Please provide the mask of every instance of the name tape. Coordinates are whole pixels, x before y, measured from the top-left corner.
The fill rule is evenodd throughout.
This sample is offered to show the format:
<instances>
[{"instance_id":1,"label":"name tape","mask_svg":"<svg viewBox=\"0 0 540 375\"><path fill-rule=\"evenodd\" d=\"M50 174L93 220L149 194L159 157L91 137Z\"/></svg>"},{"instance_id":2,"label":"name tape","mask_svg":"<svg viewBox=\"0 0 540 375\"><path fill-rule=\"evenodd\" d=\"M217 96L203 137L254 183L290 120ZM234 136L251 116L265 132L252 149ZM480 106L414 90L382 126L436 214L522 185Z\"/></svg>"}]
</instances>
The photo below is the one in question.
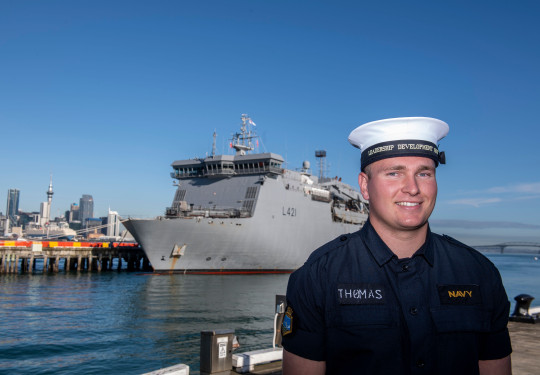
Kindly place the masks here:
<instances>
[{"instance_id":1,"label":"name tape","mask_svg":"<svg viewBox=\"0 0 540 375\"><path fill-rule=\"evenodd\" d=\"M337 298L340 304L382 304L386 303L385 292L384 288L381 284L362 283L358 284L339 284L336 289Z\"/></svg>"}]
</instances>

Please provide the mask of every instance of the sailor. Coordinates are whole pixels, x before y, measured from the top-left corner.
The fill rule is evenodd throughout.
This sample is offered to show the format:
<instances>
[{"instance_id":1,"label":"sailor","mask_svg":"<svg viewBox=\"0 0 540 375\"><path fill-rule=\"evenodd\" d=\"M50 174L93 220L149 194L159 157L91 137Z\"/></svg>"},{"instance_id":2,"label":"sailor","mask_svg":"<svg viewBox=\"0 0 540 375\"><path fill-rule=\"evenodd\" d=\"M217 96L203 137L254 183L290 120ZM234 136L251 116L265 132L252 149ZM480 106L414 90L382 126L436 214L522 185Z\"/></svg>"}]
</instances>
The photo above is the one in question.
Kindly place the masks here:
<instances>
[{"instance_id":1,"label":"sailor","mask_svg":"<svg viewBox=\"0 0 540 375\"><path fill-rule=\"evenodd\" d=\"M509 302L498 271L490 261L478 252L450 237L430 232L428 220L434 208L437 194L436 167L445 163L445 157L438 147L439 141L448 134L449 126L444 122L433 118L411 117L370 122L355 129L349 136L350 144L361 149L361 171L359 181L362 196L369 201L369 220L359 232L341 236L313 252L305 264L291 275L287 290L287 308L282 327L284 353L283 375L352 374L483 374L511 374L510 354L512 350L508 330Z\"/></svg>"}]
</instances>

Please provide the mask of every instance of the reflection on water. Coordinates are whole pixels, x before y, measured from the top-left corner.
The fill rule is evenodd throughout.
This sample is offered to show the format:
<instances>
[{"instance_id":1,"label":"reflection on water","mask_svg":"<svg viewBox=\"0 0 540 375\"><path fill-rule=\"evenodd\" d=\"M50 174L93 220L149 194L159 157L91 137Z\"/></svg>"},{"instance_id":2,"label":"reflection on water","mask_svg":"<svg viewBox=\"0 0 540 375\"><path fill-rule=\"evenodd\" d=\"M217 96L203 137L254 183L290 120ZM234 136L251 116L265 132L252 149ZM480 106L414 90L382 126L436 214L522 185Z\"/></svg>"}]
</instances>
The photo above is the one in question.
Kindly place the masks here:
<instances>
[{"instance_id":1,"label":"reflection on water","mask_svg":"<svg viewBox=\"0 0 540 375\"><path fill-rule=\"evenodd\" d=\"M199 359L200 330L234 328L244 351L271 346L273 330L274 296L285 292L288 275L213 276L203 275L140 275L110 272L101 274L13 275L2 276L0 323L0 373L54 374L95 373L137 374L184 362L197 372Z\"/></svg>"},{"instance_id":2,"label":"reflection on water","mask_svg":"<svg viewBox=\"0 0 540 375\"><path fill-rule=\"evenodd\" d=\"M0 275L0 374L22 373L27 374L96 374L100 373L138 374L181 363L189 364L193 374L198 374L199 360L200 331L226 328L235 329L243 351L270 347L272 342L275 294L285 294L288 275L160 275L107 272L101 273L74 273L65 274ZM531 255L509 255L487 254L499 268L510 300L517 294L526 293L540 298L540 262Z\"/></svg>"},{"instance_id":3,"label":"reflection on water","mask_svg":"<svg viewBox=\"0 0 540 375\"><path fill-rule=\"evenodd\" d=\"M136 334L152 346L156 348L161 361L169 363L178 363L178 353L183 353L184 363L198 364L199 354L200 331L212 329L230 328L235 329L243 349L266 347L271 346L275 294L284 294L288 275L257 275L245 276L235 275L219 276L197 275L175 275L171 276L148 277L148 281L132 303L135 320L141 323Z\"/></svg>"}]
</instances>

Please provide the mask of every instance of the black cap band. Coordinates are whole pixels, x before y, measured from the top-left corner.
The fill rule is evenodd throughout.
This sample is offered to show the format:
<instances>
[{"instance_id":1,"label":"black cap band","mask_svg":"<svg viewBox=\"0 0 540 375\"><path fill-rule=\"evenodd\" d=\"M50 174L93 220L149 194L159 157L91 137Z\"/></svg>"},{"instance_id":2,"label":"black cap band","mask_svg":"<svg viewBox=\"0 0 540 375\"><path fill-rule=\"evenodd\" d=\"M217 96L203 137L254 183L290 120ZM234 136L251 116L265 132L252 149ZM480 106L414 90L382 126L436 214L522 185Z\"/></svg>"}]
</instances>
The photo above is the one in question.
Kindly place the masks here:
<instances>
[{"instance_id":1,"label":"black cap band","mask_svg":"<svg viewBox=\"0 0 540 375\"><path fill-rule=\"evenodd\" d=\"M437 167L439 163L445 164L444 155L443 151L440 153L436 145L430 142L422 140L395 140L376 144L364 150L361 155L361 170L363 171L366 166L376 161L388 158L406 156L411 156L426 157L434 160Z\"/></svg>"}]
</instances>

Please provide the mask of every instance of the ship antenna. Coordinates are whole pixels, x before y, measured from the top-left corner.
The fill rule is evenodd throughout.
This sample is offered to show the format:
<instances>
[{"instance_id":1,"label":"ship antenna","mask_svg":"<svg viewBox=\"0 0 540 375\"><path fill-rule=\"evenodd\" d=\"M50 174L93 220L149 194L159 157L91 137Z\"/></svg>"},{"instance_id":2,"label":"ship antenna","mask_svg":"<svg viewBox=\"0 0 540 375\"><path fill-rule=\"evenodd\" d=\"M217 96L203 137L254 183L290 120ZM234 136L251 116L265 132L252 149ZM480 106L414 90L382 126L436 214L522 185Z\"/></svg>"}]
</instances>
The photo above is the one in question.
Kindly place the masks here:
<instances>
[{"instance_id":1,"label":"ship antenna","mask_svg":"<svg viewBox=\"0 0 540 375\"><path fill-rule=\"evenodd\" d=\"M214 158L216 153L216 138L217 134L215 129L213 135L212 155L212 158Z\"/></svg>"},{"instance_id":2,"label":"ship antenna","mask_svg":"<svg viewBox=\"0 0 540 375\"><path fill-rule=\"evenodd\" d=\"M318 159L320 171L319 172L319 180L322 180L324 176L324 172L326 168L325 161L326 163L326 150L319 150L315 151L315 157Z\"/></svg>"}]
</instances>

